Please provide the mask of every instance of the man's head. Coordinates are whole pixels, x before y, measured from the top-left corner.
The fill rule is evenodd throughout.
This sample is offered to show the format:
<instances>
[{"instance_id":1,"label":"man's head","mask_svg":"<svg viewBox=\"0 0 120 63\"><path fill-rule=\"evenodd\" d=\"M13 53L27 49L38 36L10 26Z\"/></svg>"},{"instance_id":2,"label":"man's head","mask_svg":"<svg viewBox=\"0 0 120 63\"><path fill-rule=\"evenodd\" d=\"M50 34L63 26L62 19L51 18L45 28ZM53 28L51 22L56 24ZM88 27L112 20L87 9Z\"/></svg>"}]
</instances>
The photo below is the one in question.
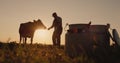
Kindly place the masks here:
<instances>
[{"instance_id":1,"label":"man's head","mask_svg":"<svg viewBox=\"0 0 120 63\"><path fill-rule=\"evenodd\" d=\"M55 11L52 15L53 17L57 17L57 13Z\"/></svg>"}]
</instances>

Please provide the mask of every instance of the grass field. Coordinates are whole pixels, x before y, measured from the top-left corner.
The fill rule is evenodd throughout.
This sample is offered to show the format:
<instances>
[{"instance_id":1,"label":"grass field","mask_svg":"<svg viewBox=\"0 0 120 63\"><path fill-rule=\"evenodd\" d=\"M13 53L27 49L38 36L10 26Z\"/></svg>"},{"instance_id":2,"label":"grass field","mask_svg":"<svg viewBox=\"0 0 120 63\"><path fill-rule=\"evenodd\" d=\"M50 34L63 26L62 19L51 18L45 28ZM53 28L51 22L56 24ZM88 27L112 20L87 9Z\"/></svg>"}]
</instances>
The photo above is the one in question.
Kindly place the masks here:
<instances>
[{"instance_id":1,"label":"grass field","mask_svg":"<svg viewBox=\"0 0 120 63\"><path fill-rule=\"evenodd\" d=\"M65 52L64 45L59 48L57 47L55 47L51 45L34 44L32 45L27 44L25 45L22 44L20 45L14 42L8 43L6 43L0 42L0 63L96 63L94 58L92 57L88 57L87 54L82 54L81 56L73 58L71 58L65 54ZM108 57L112 60L108 60L110 63L111 61L111 63L116 61L117 63L119 59L120 61L120 51L113 49L115 50L112 50L112 53L116 53L109 56ZM101 62L103 60L104 63L104 58L108 58L101 55L103 54L103 55L107 52L102 53L104 52L100 53L95 53L95 56L94 56L97 60ZM109 53L110 55L111 53L111 52ZM99 63L98 61L97 63ZM107 59L106 60L107 62Z\"/></svg>"}]
</instances>

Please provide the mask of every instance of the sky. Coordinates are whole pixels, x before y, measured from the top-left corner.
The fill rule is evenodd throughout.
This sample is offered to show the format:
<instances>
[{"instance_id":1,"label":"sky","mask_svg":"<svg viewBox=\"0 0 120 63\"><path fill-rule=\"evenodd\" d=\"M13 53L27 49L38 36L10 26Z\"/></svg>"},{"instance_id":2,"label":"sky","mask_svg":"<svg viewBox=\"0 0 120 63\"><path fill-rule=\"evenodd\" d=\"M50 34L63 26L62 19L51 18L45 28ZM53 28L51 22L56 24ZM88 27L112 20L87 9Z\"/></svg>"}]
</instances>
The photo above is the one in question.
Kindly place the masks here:
<instances>
[{"instance_id":1,"label":"sky","mask_svg":"<svg viewBox=\"0 0 120 63\"><path fill-rule=\"evenodd\" d=\"M111 25L111 28L114 29L114 28L117 29L117 30L120 35L120 20L119 22L120 18L120 0L0 0L0 41L2 41L7 42L8 40L12 41L16 41L19 42L19 35L18 31L19 29L20 23L24 23L29 21L38 20L36 19L41 19L44 24L47 28L51 26L53 21L52 13L55 12L62 18L63 24L63 28L64 28L66 23L72 24L79 23L87 23L90 21L92 21L92 24L101 24L105 25L108 23L112 24ZM52 30L38 31L36 31L34 38L34 43L51 44L52 44L52 36L53 28ZM68 33L64 30L63 29L62 38L62 44L66 43L65 42L65 34ZM112 31L111 29L110 31ZM29 43L29 40L28 41Z\"/></svg>"}]
</instances>

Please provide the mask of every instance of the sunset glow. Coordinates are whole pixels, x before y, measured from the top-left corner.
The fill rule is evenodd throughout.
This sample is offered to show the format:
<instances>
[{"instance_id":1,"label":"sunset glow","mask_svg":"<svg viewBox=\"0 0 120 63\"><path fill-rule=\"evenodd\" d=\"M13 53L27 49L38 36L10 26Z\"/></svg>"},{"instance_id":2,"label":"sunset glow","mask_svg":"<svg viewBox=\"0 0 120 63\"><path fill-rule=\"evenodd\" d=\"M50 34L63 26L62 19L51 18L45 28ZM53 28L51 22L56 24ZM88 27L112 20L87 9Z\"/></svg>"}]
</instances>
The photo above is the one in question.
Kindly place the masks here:
<instances>
[{"instance_id":1,"label":"sunset glow","mask_svg":"<svg viewBox=\"0 0 120 63\"><path fill-rule=\"evenodd\" d=\"M11 38L10 41L15 41L19 42L19 32L18 32L20 24L23 23L25 23L29 21L33 22L33 20L41 19L44 24L46 27L50 27L51 26L54 19L52 16L52 13L55 12L62 18L62 22L63 28L66 24L67 23L71 24L80 23L88 23L90 20L92 23L93 24L104 24L102 25L109 23L111 24L111 28L114 29L114 28L117 29L119 34L120 34L120 28L119 30L120 24L119 26L120 22L120 0L18 0L0 0L0 9L1 7L0 14L0 41L6 42L9 38ZM47 43L45 44L51 43L52 45L52 34L54 30L37 30L35 33L33 41L33 43ZM65 44L65 37L66 31L63 31L61 38L61 43ZM29 43L29 40L28 41Z\"/></svg>"},{"instance_id":2,"label":"sunset glow","mask_svg":"<svg viewBox=\"0 0 120 63\"><path fill-rule=\"evenodd\" d=\"M34 37L34 41L35 43L39 43L46 44L46 41L48 44L48 40L50 45L50 41L49 40L51 39L50 35L50 31L41 29L42 30L36 30Z\"/></svg>"},{"instance_id":3,"label":"sunset glow","mask_svg":"<svg viewBox=\"0 0 120 63\"><path fill-rule=\"evenodd\" d=\"M48 36L48 31L46 30L36 30L35 35L38 37L43 37L44 38Z\"/></svg>"}]
</instances>

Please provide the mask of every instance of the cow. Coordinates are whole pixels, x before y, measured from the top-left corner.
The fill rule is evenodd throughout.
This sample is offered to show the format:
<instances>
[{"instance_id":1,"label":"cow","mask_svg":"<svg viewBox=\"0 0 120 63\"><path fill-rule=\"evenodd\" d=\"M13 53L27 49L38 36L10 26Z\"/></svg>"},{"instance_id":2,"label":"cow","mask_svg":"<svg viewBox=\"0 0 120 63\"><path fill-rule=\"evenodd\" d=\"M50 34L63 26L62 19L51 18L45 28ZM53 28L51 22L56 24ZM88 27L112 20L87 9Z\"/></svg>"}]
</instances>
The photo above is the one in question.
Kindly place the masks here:
<instances>
[{"instance_id":1,"label":"cow","mask_svg":"<svg viewBox=\"0 0 120 63\"><path fill-rule=\"evenodd\" d=\"M20 42L19 42L21 45L21 40L23 40L23 43L26 44L27 38L30 38L31 40L31 44L32 44L35 31L38 29L46 29L46 27L42 22L39 18L37 21L35 19L34 22L21 23L19 28Z\"/></svg>"}]
</instances>

